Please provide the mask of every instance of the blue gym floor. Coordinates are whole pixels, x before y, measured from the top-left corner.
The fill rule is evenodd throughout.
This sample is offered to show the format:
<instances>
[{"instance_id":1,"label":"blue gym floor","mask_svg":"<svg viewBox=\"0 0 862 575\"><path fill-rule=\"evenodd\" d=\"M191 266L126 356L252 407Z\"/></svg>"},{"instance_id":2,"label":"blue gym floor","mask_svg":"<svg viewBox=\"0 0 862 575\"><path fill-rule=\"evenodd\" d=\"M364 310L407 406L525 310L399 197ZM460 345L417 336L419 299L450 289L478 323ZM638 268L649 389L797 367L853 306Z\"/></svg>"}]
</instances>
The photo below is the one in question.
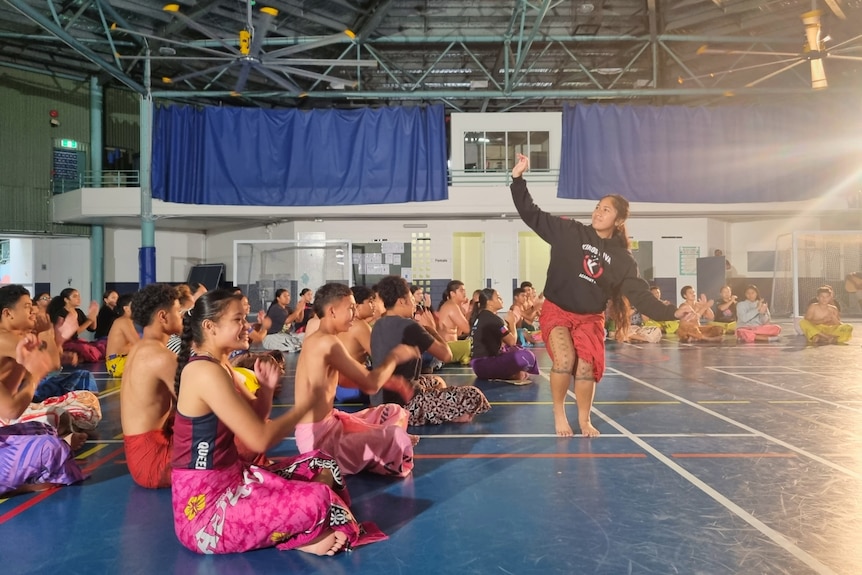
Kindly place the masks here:
<instances>
[{"instance_id":1,"label":"blue gym floor","mask_svg":"<svg viewBox=\"0 0 862 575\"><path fill-rule=\"evenodd\" d=\"M679 344L672 335L658 344L608 345L608 370L597 390L593 422L603 435L595 439L559 439L554 435L547 375L550 364L545 350L537 347L543 374L530 386L477 380L494 407L473 423L412 429L421 435L413 476L403 481L364 474L348 478L356 517L377 523L390 539L330 559L272 549L228 556L199 556L181 547L174 537L169 490L151 491L134 486L126 470L119 421L118 382L99 372L103 417L98 439L88 442L78 459L93 476L80 485L0 501L0 571L14 575L56 573L186 573L467 574L759 574L862 574L862 359L860 324L850 345L810 347L788 325L779 343L743 345L729 337L721 344ZM447 367L440 373L454 386L475 381L469 368ZM288 376L277 410L291 402L293 355L288 357ZM294 442L288 438L272 455L294 453ZM575 404L568 404L570 421L577 423Z\"/></svg>"}]
</instances>

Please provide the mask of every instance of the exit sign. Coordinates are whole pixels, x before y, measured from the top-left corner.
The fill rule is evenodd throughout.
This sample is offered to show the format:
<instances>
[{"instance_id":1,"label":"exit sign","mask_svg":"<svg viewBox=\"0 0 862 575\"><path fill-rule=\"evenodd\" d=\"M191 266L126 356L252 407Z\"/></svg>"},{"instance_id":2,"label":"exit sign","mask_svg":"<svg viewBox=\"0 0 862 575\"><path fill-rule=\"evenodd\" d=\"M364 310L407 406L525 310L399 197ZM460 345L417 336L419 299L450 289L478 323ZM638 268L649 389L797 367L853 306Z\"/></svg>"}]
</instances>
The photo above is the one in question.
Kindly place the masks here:
<instances>
[{"instance_id":1,"label":"exit sign","mask_svg":"<svg viewBox=\"0 0 862 575\"><path fill-rule=\"evenodd\" d=\"M68 139L63 139L59 141L61 147L67 149L78 149L79 145L77 141Z\"/></svg>"}]
</instances>

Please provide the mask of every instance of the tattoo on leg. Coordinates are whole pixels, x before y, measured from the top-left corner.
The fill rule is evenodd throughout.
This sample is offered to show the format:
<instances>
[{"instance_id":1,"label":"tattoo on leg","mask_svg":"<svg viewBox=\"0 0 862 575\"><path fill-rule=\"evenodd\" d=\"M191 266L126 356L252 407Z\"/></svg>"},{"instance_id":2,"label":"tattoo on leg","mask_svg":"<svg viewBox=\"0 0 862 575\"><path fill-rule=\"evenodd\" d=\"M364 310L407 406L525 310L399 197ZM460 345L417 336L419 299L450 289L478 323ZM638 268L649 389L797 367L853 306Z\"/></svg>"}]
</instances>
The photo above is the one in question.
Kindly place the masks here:
<instances>
[{"instance_id":1,"label":"tattoo on leg","mask_svg":"<svg viewBox=\"0 0 862 575\"><path fill-rule=\"evenodd\" d=\"M593 382L595 381L592 376L589 376L575 375L575 381L586 381Z\"/></svg>"},{"instance_id":2,"label":"tattoo on leg","mask_svg":"<svg viewBox=\"0 0 862 575\"><path fill-rule=\"evenodd\" d=\"M565 368L560 368L552 367L550 371L552 372L550 373L555 373L571 375L571 370L563 369Z\"/></svg>"}]
</instances>

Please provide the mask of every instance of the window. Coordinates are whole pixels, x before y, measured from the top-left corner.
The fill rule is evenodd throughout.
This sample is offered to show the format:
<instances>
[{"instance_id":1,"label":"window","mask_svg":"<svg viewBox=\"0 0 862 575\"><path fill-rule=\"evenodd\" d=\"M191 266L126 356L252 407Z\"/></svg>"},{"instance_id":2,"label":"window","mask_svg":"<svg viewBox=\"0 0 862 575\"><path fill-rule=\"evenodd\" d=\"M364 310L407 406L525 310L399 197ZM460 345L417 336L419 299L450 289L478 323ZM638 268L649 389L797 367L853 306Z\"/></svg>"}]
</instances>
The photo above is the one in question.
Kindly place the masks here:
<instances>
[{"instance_id":1,"label":"window","mask_svg":"<svg viewBox=\"0 0 862 575\"><path fill-rule=\"evenodd\" d=\"M7 239L2 239L0 242L0 264L7 264L10 258L10 241Z\"/></svg>"},{"instance_id":2,"label":"window","mask_svg":"<svg viewBox=\"0 0 862 575\"><path fill-rule=\"evenodd\" d=\"M532 170L550 170L549 151L550 143L549 132L538 132L512 131L510 132L464 132L464 171L491 172L508 171L515 162L518 153L529 155Z\"/></svg>"}]
</instances>

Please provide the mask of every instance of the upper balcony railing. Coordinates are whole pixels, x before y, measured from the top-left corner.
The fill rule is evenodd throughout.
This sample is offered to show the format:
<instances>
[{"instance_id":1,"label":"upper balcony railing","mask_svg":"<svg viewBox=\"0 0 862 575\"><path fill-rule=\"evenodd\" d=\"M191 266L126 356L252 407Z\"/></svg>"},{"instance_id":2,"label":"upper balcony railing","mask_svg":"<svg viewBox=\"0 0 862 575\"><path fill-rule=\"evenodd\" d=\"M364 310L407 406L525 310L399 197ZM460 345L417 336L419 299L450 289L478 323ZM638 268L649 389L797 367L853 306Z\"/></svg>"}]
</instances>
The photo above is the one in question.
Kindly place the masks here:
<instances>
[{"instance_id":1,"label":"upper balcony railing","mask_svg":"<svg viewBox=\"0 0 862 575\"><path fill-rule=\"evenodd\" d=\"M52 181L52 191L55 195L82 188L105 188L128 187L136 187L140 186L140 174L138 170L106 170L99 172L87 171L79 173L76 178L59 178L55 177Z\"/></svg>"},{"instance_id":2,"label":"upper balcony railing","mask_svg":"<svg viewBox=\"0 0 862 575\"><path fill-rule=\"evenodd\" d=\"M140 173L136 170L107 170L100 173L89 171L81 172L77 178L66 179L62 178L53 178L52 183L52 190L55 195L83 188L111 188L140 187ZM508 186L511 181L510 170L448 170L448 182L450 186L460 187ZM559 169L553 170L531 170L527 175L531 183L549 183L556 184L559 177Z\"/></svg>"}]
</instances>

